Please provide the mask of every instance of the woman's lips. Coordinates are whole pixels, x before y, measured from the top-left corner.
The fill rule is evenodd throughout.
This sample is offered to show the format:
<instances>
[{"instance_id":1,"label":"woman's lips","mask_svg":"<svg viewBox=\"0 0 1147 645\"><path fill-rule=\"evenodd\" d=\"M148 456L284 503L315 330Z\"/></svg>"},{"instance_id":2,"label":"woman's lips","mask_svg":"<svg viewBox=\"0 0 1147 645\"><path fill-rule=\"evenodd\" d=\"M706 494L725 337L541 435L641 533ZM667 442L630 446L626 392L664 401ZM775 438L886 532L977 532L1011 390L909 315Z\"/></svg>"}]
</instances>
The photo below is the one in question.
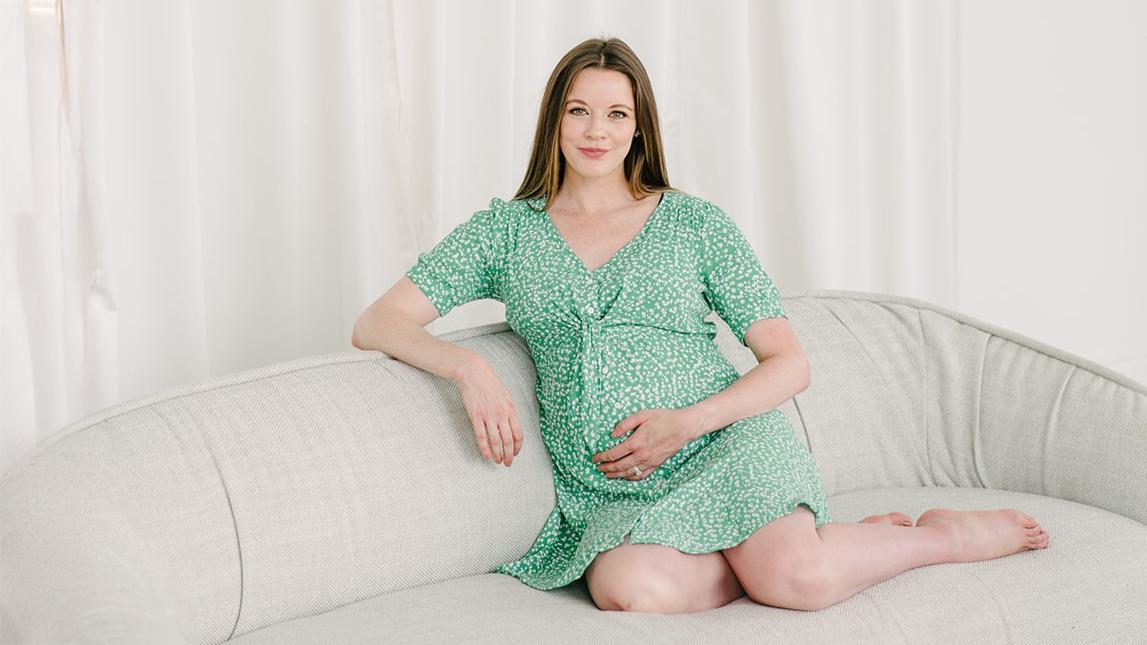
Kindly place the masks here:
<instances>
[{"instance_id":1,"label":"woman's lips","mask_svg":"<svg viewBox=\"0 0 1147 645\"><path fill-rule=\"evenodd\" d=\"M579 150L586 156L594 159L599 158L605 154L608 150L592 148L585 148L579 147Z\"/></svg>"}]
</instances>

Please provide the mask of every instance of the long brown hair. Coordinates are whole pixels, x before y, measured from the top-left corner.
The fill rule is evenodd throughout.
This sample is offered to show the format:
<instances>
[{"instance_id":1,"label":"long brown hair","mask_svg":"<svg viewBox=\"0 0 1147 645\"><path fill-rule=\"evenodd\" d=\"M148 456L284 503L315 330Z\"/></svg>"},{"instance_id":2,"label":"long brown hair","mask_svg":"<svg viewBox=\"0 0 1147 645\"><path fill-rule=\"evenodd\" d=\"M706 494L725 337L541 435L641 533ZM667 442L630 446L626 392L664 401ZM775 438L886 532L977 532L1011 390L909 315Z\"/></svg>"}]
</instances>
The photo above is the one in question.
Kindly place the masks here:
<instances>
[{"instance_id":1,"label":"long brown hair","mask_svg":"<svg viewBox=\"0 0 1147 645\"><path fill-rule=\"evenodd\" d=\"M657 110L651 84L644 67L632 49L619 38L600 39L594 38L584 41L565 54L552 72L543 95L531 154L526 174L513 199L545 198L543 209L547 208L560 187L566 163L560 148L560 127L565 105L574 77L582 70L592 68L619 71L629 78L635 101L636 129L642 134L635 138L623 163L624 171L630 193L637 200L655 191L672 189L668 182Z\"/></svg>"}]
</instances>

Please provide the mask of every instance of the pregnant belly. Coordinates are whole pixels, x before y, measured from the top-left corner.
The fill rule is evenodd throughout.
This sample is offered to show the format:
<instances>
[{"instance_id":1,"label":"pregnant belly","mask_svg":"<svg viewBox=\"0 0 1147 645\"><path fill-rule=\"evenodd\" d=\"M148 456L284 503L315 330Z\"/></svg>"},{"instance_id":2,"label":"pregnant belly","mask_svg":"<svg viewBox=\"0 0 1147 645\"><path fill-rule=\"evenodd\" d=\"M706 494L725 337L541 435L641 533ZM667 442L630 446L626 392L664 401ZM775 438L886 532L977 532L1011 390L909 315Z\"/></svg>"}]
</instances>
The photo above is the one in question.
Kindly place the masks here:
<instances>
[{"instance_id":1,"label":"pregnant belly","mask_svg":"<svg viewBox=\"0 0 1147 645\"><path fill-rule=\"evenodd\" d=\"M588 372L588 378L597 382L580 384L559 378L563 370L554 370L556 376L539 366L538 396L544 429L549 435L547 444L557 441L567 447L572 440L590 456L625 440L609 436L617 423L640 410L661 408L678 409L690 406L724 389L738 377L737 371L710 339L686 336L674 343L633 343L603 347L600 354L600 365ZM574 379L582 378L578 370L565 370L566 374L574 374ZM690 447L694 451L704 445L703 440Z\"/></svg>"}]
</instances>

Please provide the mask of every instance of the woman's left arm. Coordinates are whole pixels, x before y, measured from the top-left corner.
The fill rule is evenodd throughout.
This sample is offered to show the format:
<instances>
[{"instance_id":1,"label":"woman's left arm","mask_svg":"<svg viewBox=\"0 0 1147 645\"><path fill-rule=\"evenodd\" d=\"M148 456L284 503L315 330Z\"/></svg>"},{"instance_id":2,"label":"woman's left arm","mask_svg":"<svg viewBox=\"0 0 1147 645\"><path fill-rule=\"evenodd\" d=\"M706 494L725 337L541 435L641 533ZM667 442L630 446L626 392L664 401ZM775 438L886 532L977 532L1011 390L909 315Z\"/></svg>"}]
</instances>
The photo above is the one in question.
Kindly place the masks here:
<instances>
[{"instance_id":1,"label":"woman's left arm","mask_svg":"<svg viewBox=\"0 0 1147 645\"><path fill-rule=\"evenodd\" d=\"M694 438L727 426L741 419L774 409L809 386L811 377L808 360L786 317L762 318L751 324L744 336L745 343L753 352L759 363L723 390L680 410L691 419L695 431Z\"/></svg>"},{"instance_id":2,"label":"woman's left arm","mask_svg":"<svg viewBox=\"0 0 1147 645\"><path fill-rule=\"evenodd\" d=\"M592 460L606 477L642 478L677 452L690 441L747 417L771 410L809 386L810 378L808 362L785 317L756 319L745 331L745 344L751 348L760 363L722 390L695 404L682 408L666 408L641 410L620 421L611 432L611 436L618 437L631 431L637 432L624 442L592 456ZM647 468L645 475L639 476L629 471L636 464Z\"/></svg>"}]
</instances>

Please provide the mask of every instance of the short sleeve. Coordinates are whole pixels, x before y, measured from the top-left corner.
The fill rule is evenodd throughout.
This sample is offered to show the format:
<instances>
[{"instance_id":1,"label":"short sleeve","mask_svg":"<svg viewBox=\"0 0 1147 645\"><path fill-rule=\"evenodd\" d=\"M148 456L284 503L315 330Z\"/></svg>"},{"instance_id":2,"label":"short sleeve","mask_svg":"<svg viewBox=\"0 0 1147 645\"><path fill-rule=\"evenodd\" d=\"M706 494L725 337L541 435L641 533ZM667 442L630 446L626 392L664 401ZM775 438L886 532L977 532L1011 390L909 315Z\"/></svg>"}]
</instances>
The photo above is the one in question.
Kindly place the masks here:
<instances>
[{"instance_id":1,"label":"short sleeve","mask_svg":"<svg viewBox=\"0 0 1147 645\"><path fill-rule=\"evenodd\" d=\"M781 294L763 268L755 252L736 223L721 208L708 204L701 227L701 257L704 288L703 294L712 308L727 323L737 339L744 346L744 334L752 323L763 318L787 317L781 302Z\"/></svg>"},{"instance_id":2,"label":"short sleeve","mask_svg":"<svg viewBox=\"0 0 1147 645\"><path fill-rule=\"evenodd\" d=\"M506 216L501 199L493 198L490 209L478 211L467 220L457 226L430 250L419 254L415 264L405 274L427 297L434 305L441 317L456 307L474 300L491 298L502 301L500 267L504 262L506 230Z\"/></svg>"}]
</instances>

